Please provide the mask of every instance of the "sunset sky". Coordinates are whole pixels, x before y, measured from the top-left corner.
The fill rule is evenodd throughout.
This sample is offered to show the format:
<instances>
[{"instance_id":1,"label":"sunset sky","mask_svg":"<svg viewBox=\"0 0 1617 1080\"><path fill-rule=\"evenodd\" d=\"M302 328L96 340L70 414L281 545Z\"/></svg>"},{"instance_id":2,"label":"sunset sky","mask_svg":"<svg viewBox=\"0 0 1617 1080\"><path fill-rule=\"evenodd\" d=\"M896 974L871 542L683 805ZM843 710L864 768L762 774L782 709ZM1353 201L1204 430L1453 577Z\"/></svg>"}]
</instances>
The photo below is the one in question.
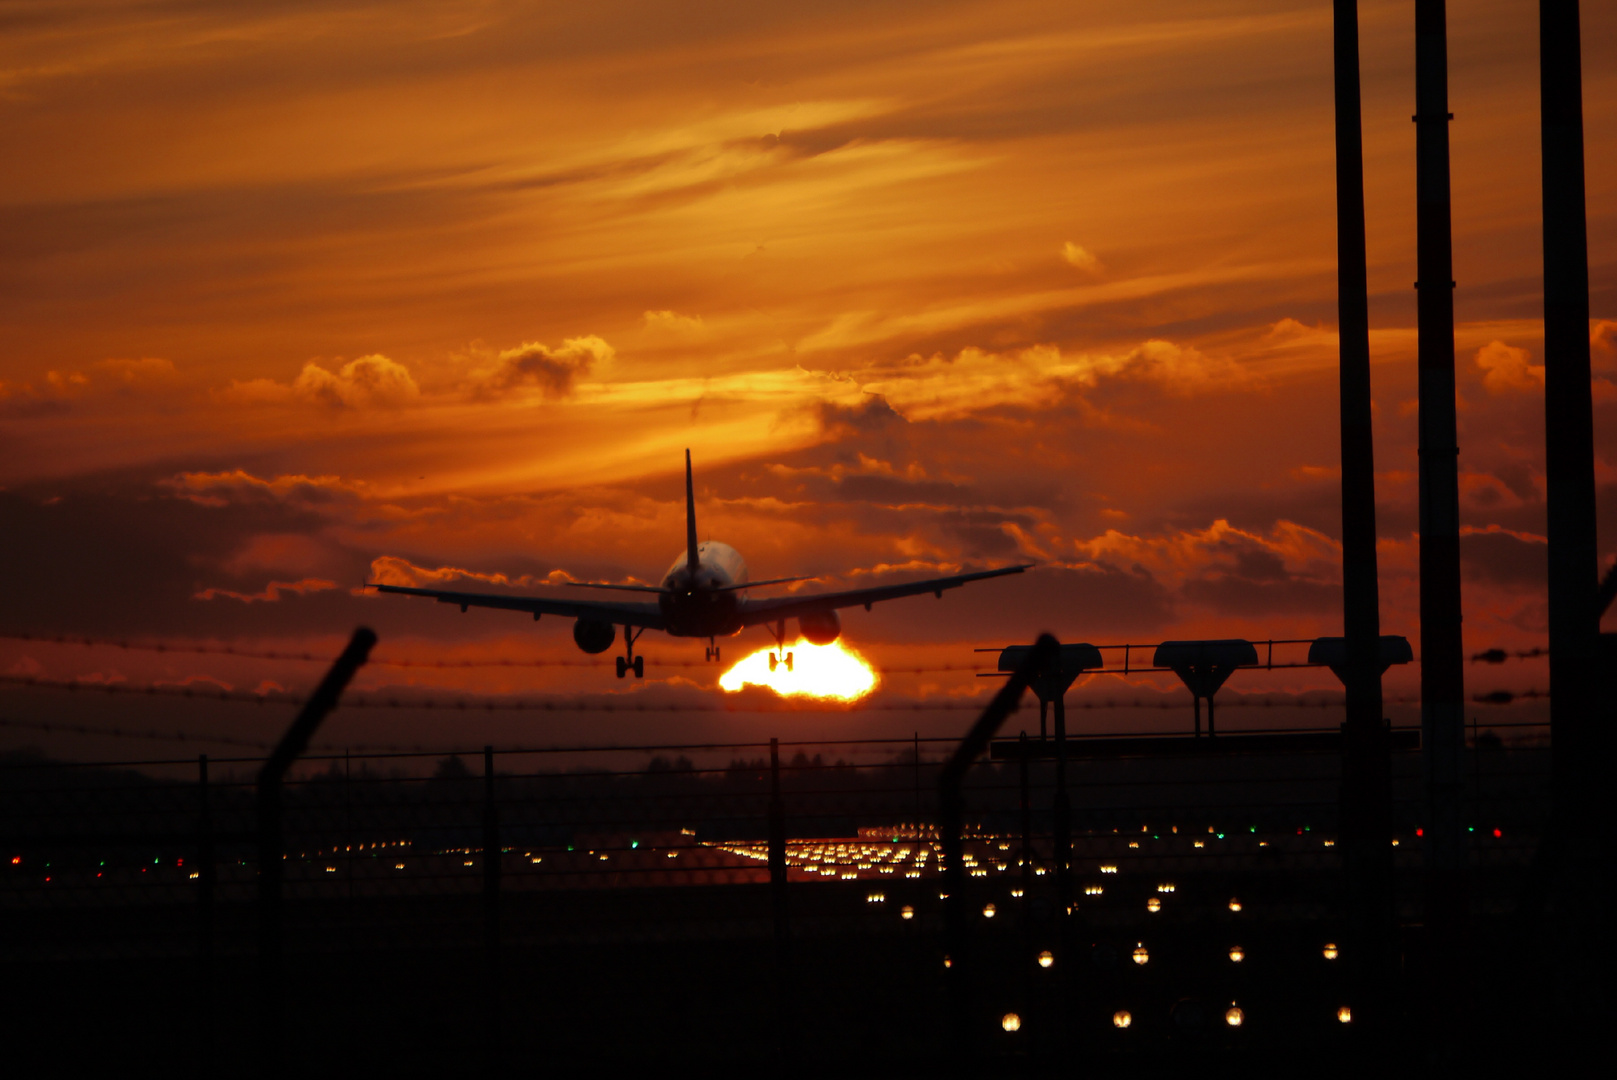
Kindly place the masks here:
<instances>
[{"instance_id":1,"label":"sunset sky","mask_svg":"<svg viewBox=\"0 0 1617 1080\"><path fill-rule=\"evenodd\" d=\"M1033 573L845 616L847 641L883 663L971 664L973 647L1029 640L1040 630L1098 643L1189 637L1308 637L1340 631L1331 5L1323 0L589 4L18 0L0 11L0 559L1 630L334 649L358 622L381 634L377 655L577 658L567 622L355 594L365 579L538 590L557 580L654 581L683 542L682 448L694 453L701 532L739 547L756 578L815 573L821 589L1031 560ZM1459 421L1467 650L1546 644L1537 4L1476 0L1449 5ZM1417 639L1413 4L1366 0L1361 12L1383 628ZM1617 52L1617 7L1584 4L1584 92L1602 566L1617 552ZM318 670L0 641L0 671L45 676L307 688ZM370 668L365 685L505 692L709 694L717 669L653 669L639 686L598 668L455 675ZM13 718L114 717L129 705L7 689L0 710ZM985 690L968 675L889 679L888 693L951 701ZM1469 691L1545 684L1543 668L1468 669ZM1328 673L1274 673L1242 689L1333 688ZM701 643L646 636L648 657L699 661ZM0 747L49 744L38 732L0 729ZM534 725L500 735L542 741L557 733ZM725 648L737 655L768 640L756 630Z\"/></svg>"}]
</instances>

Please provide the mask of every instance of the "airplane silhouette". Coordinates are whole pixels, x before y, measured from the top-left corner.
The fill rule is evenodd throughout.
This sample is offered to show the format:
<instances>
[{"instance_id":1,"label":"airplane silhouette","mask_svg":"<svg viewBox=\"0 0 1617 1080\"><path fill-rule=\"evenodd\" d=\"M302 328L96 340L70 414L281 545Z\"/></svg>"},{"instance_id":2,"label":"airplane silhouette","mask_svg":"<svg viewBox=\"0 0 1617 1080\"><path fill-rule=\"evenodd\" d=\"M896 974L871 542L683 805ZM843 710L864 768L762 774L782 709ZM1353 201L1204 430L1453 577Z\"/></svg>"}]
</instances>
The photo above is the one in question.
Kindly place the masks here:
<instances>
[{"instance_id":1,"label":"airplane silhouette","mask_svg":"<svg viewBox=\"0 0 1617 1080\"><path fill-rule=\"evenodd\" d=\"M714 541L698 542L690 452L686 450L687 547L673 562L659 586L594 583L569 583L576 586L656 595L656 602L613 602L446 591L380 584L367 585L381 592L427 597L466 609L477 606L531 613L536 621L543 613L576 618L572 635L579 648L589 654L601 654L615 645L617 624L624 627L625 655L616 658L617 677L644 677L644 657L634 655L634 644L646 629L660 630L676 637L709 638L706 659L716 662L721 658L717 637L735 635L748 626L766 625L775 638L782 657L770 652L770 670L782 661L791 671L793 658L785 649L785 620L797 618L802 637L816 645L828 645L841 635L839 608L870 606L877 602L931 592L941 599L943 591L972 581L1023 572L1031 563L873 588L751 600L745 593L750 588L809 579L801 577L749 581L744 560L733 547Z\"/></svg>"}]
</instances>

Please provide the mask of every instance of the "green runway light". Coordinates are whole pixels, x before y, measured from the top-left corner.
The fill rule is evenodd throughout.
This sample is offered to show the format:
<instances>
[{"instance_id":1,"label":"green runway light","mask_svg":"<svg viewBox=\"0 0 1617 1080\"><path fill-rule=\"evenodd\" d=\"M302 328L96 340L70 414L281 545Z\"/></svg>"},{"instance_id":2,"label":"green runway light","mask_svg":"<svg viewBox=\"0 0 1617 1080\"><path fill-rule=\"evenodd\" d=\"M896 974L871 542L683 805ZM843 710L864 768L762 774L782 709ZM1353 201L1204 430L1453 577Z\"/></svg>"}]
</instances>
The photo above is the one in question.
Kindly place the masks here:
<instances>
[{"instance_id":1,"label":"green runway light","mask_svg":"<svg viewBox=\"0 0 1617 1080\"><path fill-rule=\"evenodd\" d=\"M1217 838L1221 840L1225 838L1225 834L1221 833L1217 833Z\"/></svg>"},{"instance_id":2,"label":"green runway light","mask_svg":"<svg viewBox=\"0 0 1617 1080\"><path fill-rule=\"evenodd\" d=\"M631 849L638 849L639 844L638 840L631 840Z\"/></svg>"}]
</instances>

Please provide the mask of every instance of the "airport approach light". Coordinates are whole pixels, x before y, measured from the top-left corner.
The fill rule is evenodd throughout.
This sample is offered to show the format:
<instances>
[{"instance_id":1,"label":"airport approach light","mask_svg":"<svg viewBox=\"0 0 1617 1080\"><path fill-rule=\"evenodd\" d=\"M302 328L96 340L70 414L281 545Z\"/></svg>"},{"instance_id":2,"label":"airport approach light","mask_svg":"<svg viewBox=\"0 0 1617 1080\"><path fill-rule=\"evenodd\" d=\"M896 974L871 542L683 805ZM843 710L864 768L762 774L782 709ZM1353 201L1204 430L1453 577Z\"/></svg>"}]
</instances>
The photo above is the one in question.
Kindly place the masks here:
<instances>
[{"instance_id":1,"label":"airport approach light","mask_svg":"<svg viewBox=\"0 0 1617 1080\"><path fill-rule=\"evenodd\" d=\"M1242 909L1242 902L1237 898L1231 898L1228 905L1230 912L1239 913Z\"/></svg>"},{"instance_id":2,"label":"airport approach light","mask_svg":"<svg viewBox=\"0 0 1617 1080\"><path fill-rule=\"evenodd\" d=\"M1328 943L1323 947L1322 954L1326 960L1335 960L1338 956L1338 947L1333 943Z\"/></svg>"},{"instance_id":3,"label":"airport approach light","mask_svg":"<svg viewBox=\"0 0 1617 1080\"><path fill-rule=\"evenodd\" d=\"M914 908L910 905L905 905L901 908L900 915L901 919L908 921L914 919Z\"/></svg>"},{"instance_id":4,"label":"airport approach light","mask_svg":"<svg viewBox=\"0 0 1617 1080\"><path fill-rule=\"evenodd\" d=\"M791 648L795 660L790 671L782 664L771 672L768 660L772 649L761 649L741 659L720 678L719 685L726 692L738 692L746 685L764 686L783 696L799 696L847 701L857 700L871 693L879 683L876 672L862 656L838 640L823 646L812 644L801 638Z\"/></svg>"},{"instance_id":5,"label":"airport approach light","mask_svg":"<svg viewBox=\"0 0 1617 1080\"><path fill-rule=\"evenodd\" d=\"M1018 1014L1012 1012L1008 1012L1002 1017L1001 1024L1003 1029L1007 1032L1015 1032L1019 1030L1021 1026L1021 1020Z\"/></svg>"},{"instance_id":6,"label":"airport approach light","mask_svg":"<svg viewBox=\"0 0 1617 1080\"><path fill-rule=\"evenodd\" d=\"M1130 1012L1126 1010L1118 1010L1113 1014L1112 1019L1114 1026L1119 1029L1125 1029L1131 1026L1132 1020L1132 1016Z\"/></svg>"},{"instance_id":7,"label":"airport approach light","mask_svg":"<svg viewBox=\"0 0 1617 1080\"><path fill-rule=\"evenodd\" d=\"M1140 942L1133 951L1132 956L1133 962L1139 965L1145 965L1149 960L1149 952Z\"/></svg>"},{"instance_id":8,"label":"airport approach light","mask_svg":"<svg viewBox=\"0 0 1617 1080\"><path fill-rule=\"evenodd\" d=\"M993 903L989 903L984 906L982 914L986 918L993 918L996 913L996 907Z\"/></svg>"},{"instance_id":9,"label":"airport approach light","mask_svg":"<svg viewBox=\"0 0 1617 1080\"><path fill-rule=\"evenodd\" d=\"M1038 965L1042 968L1048 969L1053 965L1054 961L1053 953L1049 950L1044 950L1039 953L1037 959Z\"/></svg>"},{"instance_id":10,"label":"airport approach light","mask_svg":"<svg viewBox=\"0 0 1617 1080\"><path fill-rule=\"evenodd\" d=\"M1240 1027L1244 1022L1244 1011L1233 1003L1230 1008L1225 1011L1225 1023L1231 1027Z\"/></svg>"},{"instance_id":11,"label":"airport approach light","mask_svg":"<svg viewBox=\"0 0 1617 1080\"><path fill-rule=\"evenodd\" d=\"M1147 911L1154 913L1160 911L1162 905L1160 900L1156 897L1150 897L1147 902Z\"/></svg>"},{"instance_id":12,"label":"airport approach light","mask_svg":"<svg viewBox=\"0 0 1617 1080\"><path fill-rule=\"evenodd\" d=\"M1230 948L1228 954L1229 958L1232 962L1239 963L1243 961L1245 956L1244 949L1239 945L1235 945Z\"/></svg>"},{"instance_id":13,"label":"airport approach light","mask_svg":"<svg viewBox=\"0 0 1617 1080\"><path fill-rule=\"evenodd\" d=\"M1337 1010L1337 1018L1340 1023L1346 1024L1351 1022L1352 1018L1351 1010L1348 1006L1344 1005Z\"/></svg>"}]
</instances>

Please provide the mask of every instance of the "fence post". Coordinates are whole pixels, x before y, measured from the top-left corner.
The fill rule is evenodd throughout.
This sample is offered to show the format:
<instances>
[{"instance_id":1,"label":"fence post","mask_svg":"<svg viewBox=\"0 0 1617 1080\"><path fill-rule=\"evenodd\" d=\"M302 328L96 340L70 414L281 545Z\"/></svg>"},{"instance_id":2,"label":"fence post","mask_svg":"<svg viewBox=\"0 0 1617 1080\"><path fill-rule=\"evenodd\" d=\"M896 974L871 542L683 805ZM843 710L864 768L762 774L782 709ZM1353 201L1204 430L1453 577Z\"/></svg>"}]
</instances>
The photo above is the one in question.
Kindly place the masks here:
<instances>
[{"instance_id":1,"label":"fence post","mask_svg":"<svg viewBox=\"0 0 1617 1080\"><path fill-rule=\"evenodd\" d=\"M1017 705L1035 676L1059 663L1059 645L1053 635L1041 634L1023 661L977 719L941 771L938 783L940 807L939 831L942 851L945 904L945 978L948 995L949 1038L954 1044L953 1067L966 1074L975 1049L969 994L974 973L967 947L969 916L965 894L967 880L963 863L963 827L964 803L961 788L966 772Z\"/></svg>"},{"instance_id":2,"label":"fence post","mask_svg":"<svg viewBox=\"0 0 1617 1080\"><path fill-rule=\"evenodd\" d=\"M1061 921L1061 940L1064 946L1073 903L1071 868L1071 807L1067 784L1067 738L1063 694L1054 699L1054 732L1056 743L1056 767L1053 824L1053 840L1058 897L1058 916Z\"/></svg>"},{"instance_id":3,"label":"fence post","mask_svg":"<svg viewBox=\"0 0 1617 1080\"><path fill-rule=\"evenodd\" d=\"M778 738L770 739L771 795L768 810L768 860L774 929L777 1026L778 1049L784 1054L787 1048L790 1011L790 952L785 825L781 789Z\"/></svg>"},{"instance_id":4,"label":"fence post","mask_svg":"<svg viewBox=\"0 0 1617 1080\"><path fill-rule=\"evenodd\" d=\"M285 1024L281 955L282 939L282 892L284 849L281 788L286 772L305 749L322 720L336 706L344 689L360 666L364 664L377 640L374 631L360 626L263 765L257 778L256 805L258 828L258 885L260 1068L266 1076L278 1076L282 1073L281 1042Z\"/></svg>"},{"instance_id":5,"label":"fence post","mask_svg":"<svg viewBox=\"0 0 1617 1080\"><path fill-rule=\"evenodd\" d=\"M197 845L196 858L198 879L197 900L198 965L197 986L200 1029L198 1043L202 1057L198 1071L201 1075L212 1071L215 1014L213 986L215 942L214 904L216 872L213 827L210 802L208 756L202 753L199 757Z\"/></svg>"},{"instance_id":6,"label":"fence post","mask_svg":"<svg viewBox=\"0 0 1617 1080\"><path fill-rule=\"evenodd\" d=\"M491 745L484 746L483 873L484 959L484 988L485 1044L492 1059L490 1067L496 1067L501 1059L502 1028L500 901L502 850L495 793L493 749Z\"/></svg>"}]
</instances>

